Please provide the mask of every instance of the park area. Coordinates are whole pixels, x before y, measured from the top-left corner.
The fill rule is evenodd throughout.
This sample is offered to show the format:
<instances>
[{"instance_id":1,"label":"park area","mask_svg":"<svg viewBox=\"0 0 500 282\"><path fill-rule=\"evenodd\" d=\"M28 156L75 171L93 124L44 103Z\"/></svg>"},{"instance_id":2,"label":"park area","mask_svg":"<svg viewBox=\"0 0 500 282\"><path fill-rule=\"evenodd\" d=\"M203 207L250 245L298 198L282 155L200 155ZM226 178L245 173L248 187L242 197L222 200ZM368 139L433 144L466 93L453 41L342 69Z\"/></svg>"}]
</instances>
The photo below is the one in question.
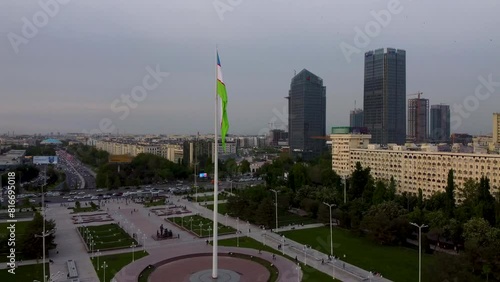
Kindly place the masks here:
<instances>
[{"instance_id":1,"label":"park area","mask_svg":"<svg viewBox=\"0 0 500 282\"><path fill-rule=\"evenodd\" d=\"M333 233L334 255L339 257L349 263L370 271L375 271L380 273L385 277L391 280L400 282L411 281L415 281L415 277L418 277L418 251L406 247L390 246L385 246L374 243L366 238L357 236L345 229L334 228ZM330 253L330 230L327 226L318 228L290 231L279 233L284 235L288 238L302 244L306 244L317 250L326 254ZM435 262L435 258L431 255L423 254L422 261L423 277L422 281L427 281L424 270Z\"/></svg>"},{"instance_id":2,"label":"park area","mask_svg":"<svg viewBox=\"0 0 500 282\"><path fill-rule=\"evenodd\" d=\"M167 220L183 228L187 231L191 232L199 237L209 237L213 232L213 221L209 219L196 215L191 215L193 216L177 217L167 218ZM218 236L229 234L233 234L237 231L233 228L219 223L218 226Z\"/></svg>"},{"instance_id":3,"label":"park area","mask_svg":"<svg viewBox=\"0 0 500 282\"><path fill-rule=\"evenodd\" d=\"M80 234L84 240L88 250L92 249L101 251L106 250L126 248L130 248L130 246L134 244L137 245L137 241L132 238L121 228L116 224L105 224L107 225L91 226L87 226L77 227ZM91 245L93 241L93 247Z\"/></svg>"},{"instance_id":4,"label":"park area","mask_svg":"<svg viewBox=\"0 0 500 282\"><path fill-rule=\"evenodd\" d=\"M219 240L218 243L219 246L237 246L245 248L255 249L257 254L259 250L266 251L281 256L283 256L281 252L274 249L268 246L265 246L260 242L248 237L240 237L239 239L235 238ZM303 273L303 277L302 282L334 281L340 281L333 278L329 275L309 266L305 266L301 263L301 269ZM285 255L286 258L293 261L294 260L292 257Z\"/></svg>"},{"instance_id":5,"label":"park area","mask_svg":"<svg viewBox=\"0 0 500 282\"><path fill-rule=\"evenodd\" d=\"M298 225L305 224L303 225L319 223L318 222L318 221L309 217L305 216L301 216L297 214L290 212L283 212L285 213L280 213L278 219L278 225L281 227L285 227ZM224 215L227 213L230 215L232 214L227 210L227 204L225 203L220 203L218 206L218 213ZM212 203L211 205L207 205L206 208L213 210L214 206ZM276 227L273 224L272 228Z\"/></svg>"},{"instance_id":6,"label":"park area","mask_svg":"<svg viewBox=\"0 0 500 282\"><path fill-rule=\"evenodd\" d=\"M15 224L15 229L16 239L19 243L25 236L26 230L31 221L20 221L16 223ZM0 223L0 238L7 238L4 240L7 240L8 231L7 227L11 225L13 223ZM0 262L7 262L8 260L7 256L8 254L8 248L7 241L5 241L5 245L1 247L2 252L0 255ZM22 254L20 253L16 253L16 259L18 260L22 259ZM19 251L21 248L18 247L17 250ZM0 280L0 281L4 281L5 280Z\"/></svg>"},{"instance_id":7,"label":"park area","mask_svg":"<svg viewBox=\"0 0 500 282\"><path fill-rule=\"evenodd\" d=\"M100 256L99 259L95 258L92 259L92 263L97 274L101 281L110 281L115 275L118 272L125 266L131 263L135 260L137 260L148 255L148 253L141 250L135 250L135 252L116 254L104 256ZM105 263L107 267L105 269L102 267ZM106 277L105 280L104 273Z\"/></svg>"},{"instance_id":8,"label":"park area","mask_svg":"<svg viewBox=\"0 0 500 282\"><path fill-rule=\"evenodd\" d=\"M9 273L7 269L0 270L0 281L17 281L21 282L23 281L30 282L36 280L43 281L43 270L41 262L40 264L36 264L26 265L20 266L15 269L15 274ZM50 277L49 265L47 262L45 265L46 272L46 276Z\"/></svg>"}]
</instances>

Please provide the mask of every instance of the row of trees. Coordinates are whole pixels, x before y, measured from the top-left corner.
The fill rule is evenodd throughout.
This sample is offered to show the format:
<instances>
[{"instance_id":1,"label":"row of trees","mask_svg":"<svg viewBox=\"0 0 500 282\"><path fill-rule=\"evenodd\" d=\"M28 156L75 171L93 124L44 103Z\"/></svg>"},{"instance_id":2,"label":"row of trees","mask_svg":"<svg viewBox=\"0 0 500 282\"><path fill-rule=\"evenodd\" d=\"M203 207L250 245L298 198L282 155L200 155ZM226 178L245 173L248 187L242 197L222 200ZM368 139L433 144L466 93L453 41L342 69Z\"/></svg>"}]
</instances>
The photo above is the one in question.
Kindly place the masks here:
<instances>
[{"instance_id":1,"label":"row of trees","mask_svg":"<svg viewBox=\"0 0 500 282\"><path fill-rule=\"evenodd\" d=\"M389 245L407 245L407 238L417 238L417 229L408 223L426 224L430 228L424 229L423 246L431 253L438 243L449 248L457 247L461 252L456 256L438 256L440 268L427 269L432 280L439 281L461 277L467 281L479 281L486 278L500 280L500 255L495 255L500 253L500 202L491 194L489 179L484 177L477 181L469 179L462 188L455 185L453 170L449 172L446 190L434 194L425 200L420 189L417 195L396 193L396 184L393 178L388 181L377 180L372 177L369 168L364 168L358 163L347 181L347 202L344 204L344 186L341 179L331 168L331 158L327 155L312 163L296 162L284 154L272 163L264 166L257 172L266 179L266 188L255 187L254 195L243 194L229 200L228 209L243 218L249 218L257 223L272 226L274 195L269 189L279 189L279 208L284 209L291 207L301 208L322 222L329 223L329 208L323 202L336 204L333 214L334 219L341 226L351 230L355 234L367 237L380 244ZM457 270L468 273L468 275L456 276ZM470 230L481 230L479 235ZM271 215L263 215L267 210ZM251 207L246 210L242 205ZM430 243L435 244L431 250Z\"/></svg>"},{"instance_id":2,"label":"row of trees","mask_svg":"<svg viewBox=\"0 0 500 282\"><path fill-rule=\"evenodd\" d=\"M123 186L130 186L154 183L167 180L186 179L191 175L191 170L180 164L174 163L162 157L151 154L146 154L142 153L135 157L130 164L117 164L107 163L99 167L96 178L96 183L97 187L113 189Z\"/></svg>"},{"instance_id":3,"label":"row of trees","mask_svg":"<svg viewBox=\"0 0 500 282\"><path fill-rule=\"evenodd\" d=\"M100 167L108 162L109 153L105 151L101 150L97 150L96 148L89 146L81 144L74 144L67 147L67 152L71 154L76 156L81 162L92 167Z\"/></svg>"}]
</instances>

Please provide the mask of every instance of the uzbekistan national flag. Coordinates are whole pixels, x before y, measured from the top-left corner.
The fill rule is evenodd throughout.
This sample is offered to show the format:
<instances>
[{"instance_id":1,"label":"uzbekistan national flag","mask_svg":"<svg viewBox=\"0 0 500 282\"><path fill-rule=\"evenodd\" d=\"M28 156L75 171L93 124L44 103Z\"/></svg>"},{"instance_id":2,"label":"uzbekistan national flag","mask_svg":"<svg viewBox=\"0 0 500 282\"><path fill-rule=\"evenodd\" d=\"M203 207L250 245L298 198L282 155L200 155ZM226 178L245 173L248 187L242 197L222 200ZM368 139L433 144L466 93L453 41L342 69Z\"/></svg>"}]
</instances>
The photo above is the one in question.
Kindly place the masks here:
<instances>
[{"instance_id":1,"label":"uzbekistan national flag","mask_svg":"<svg viewBox=\"0 0 500 282\"><path fill-rule=\"evenodd\" d=\"M220 97L221 101L221 137L223 149L225 151L226 149L225 138L229 128L229 124L227 114L226 108L227 104L227 96L226 87L223 81L220 59L219 60L218 50L217 52L217 95Z\"/></svg>"}]
</instances>

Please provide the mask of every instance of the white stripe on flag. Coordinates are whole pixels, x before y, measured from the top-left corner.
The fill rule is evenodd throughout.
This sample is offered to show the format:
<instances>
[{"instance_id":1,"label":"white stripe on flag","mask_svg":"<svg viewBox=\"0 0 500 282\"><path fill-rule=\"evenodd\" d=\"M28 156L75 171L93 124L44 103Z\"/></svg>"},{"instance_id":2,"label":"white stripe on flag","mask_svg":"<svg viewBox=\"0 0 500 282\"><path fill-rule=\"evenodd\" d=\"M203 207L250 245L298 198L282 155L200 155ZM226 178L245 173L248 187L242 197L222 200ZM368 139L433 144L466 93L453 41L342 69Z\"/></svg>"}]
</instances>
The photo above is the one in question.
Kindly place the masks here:
<instances>
[{"instance_id":1,"label":"white stripe on flag","mask_svg":"<svg viewBox=\"0 0 500 282\"><path fill-rule=\"evenodd\" d=\"M221 67L220 65L217 65L217 79L222 82L223 82Z\"/></svg>"}]
</instances>

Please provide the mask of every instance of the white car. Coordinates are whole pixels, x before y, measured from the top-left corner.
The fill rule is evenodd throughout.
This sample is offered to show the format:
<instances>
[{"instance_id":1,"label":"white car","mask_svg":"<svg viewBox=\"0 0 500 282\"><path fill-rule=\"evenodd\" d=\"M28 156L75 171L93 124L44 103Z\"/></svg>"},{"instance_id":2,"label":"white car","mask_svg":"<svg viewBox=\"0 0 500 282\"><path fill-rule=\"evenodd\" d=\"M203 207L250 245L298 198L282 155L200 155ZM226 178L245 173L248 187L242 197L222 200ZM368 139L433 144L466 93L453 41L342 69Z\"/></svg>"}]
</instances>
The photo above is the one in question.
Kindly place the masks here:
<instances>
[{"instance_id":1,"label":"white car","mask_svg":"<svg viewBox=\"0 0 500 282\"><path fill-rule=\"evenodd\" d=\"M100 199L96 196L91 197L91 200L96 200Z\"/></svg>"}]
</instances>

